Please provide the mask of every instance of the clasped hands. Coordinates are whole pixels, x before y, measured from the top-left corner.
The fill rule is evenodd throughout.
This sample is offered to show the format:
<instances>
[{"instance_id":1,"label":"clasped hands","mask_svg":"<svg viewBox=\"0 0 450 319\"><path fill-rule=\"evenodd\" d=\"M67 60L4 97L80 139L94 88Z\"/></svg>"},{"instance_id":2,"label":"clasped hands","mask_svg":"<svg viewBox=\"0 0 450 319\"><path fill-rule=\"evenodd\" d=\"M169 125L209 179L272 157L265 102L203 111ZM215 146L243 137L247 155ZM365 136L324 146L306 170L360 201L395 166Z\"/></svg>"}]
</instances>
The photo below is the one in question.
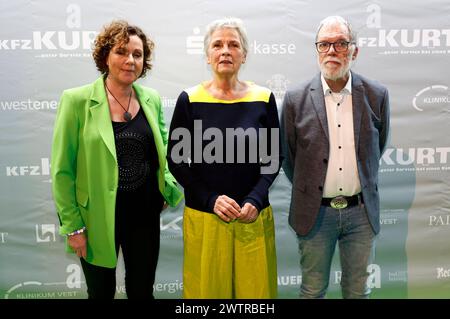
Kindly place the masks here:
<instances>
[{"instance_id":1,"label":"clasped hands","mask_svg":"<svg viewBox=\"0 0 450 319\"><path fill-rule=\"evenodd\" d=\"M229 197L225 195L221 195L216 199L213 210L215 214L219 216L223 221L228 222L236 220L243 223L251 223L255 221L258 216L258 211L255 206L249 203L245 203L242 208L238 205L236 201Z\"/></svg>"}]
</instances>

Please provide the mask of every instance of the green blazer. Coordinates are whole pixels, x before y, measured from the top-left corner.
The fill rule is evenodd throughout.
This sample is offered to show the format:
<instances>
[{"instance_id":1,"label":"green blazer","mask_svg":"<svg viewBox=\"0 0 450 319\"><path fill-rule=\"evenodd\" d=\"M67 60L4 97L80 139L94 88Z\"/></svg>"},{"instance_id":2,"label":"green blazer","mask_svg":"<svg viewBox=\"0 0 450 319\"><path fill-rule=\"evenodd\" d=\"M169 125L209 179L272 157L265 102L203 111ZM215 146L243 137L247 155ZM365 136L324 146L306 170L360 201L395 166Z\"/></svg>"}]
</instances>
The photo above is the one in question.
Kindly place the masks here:
<instances>
[{"instance_id":1,"label":"green blazer","mask_svg":"<svg viewBox=\"0 0 450 319\"><path fill-rule=\"evenodd\" d=\"M52 191L60 222L60 234L65 235L86 226L87 232L87 261L95 265L111 268L116 267L117 259L115 248L115 207L118 182L118 168L113 131L107 97L102 76L91 84L64 91L60 100L54 128L51 161ZM152 130L159 160L158 179L159 190L170 206L176 206L183 197L182 192L177 188L175 179L167 168L166 157L167 134L159 94L154 90L133 83L137 97ZM67 246L67 252L73 251Z\"/></svg>"}]
</instances>

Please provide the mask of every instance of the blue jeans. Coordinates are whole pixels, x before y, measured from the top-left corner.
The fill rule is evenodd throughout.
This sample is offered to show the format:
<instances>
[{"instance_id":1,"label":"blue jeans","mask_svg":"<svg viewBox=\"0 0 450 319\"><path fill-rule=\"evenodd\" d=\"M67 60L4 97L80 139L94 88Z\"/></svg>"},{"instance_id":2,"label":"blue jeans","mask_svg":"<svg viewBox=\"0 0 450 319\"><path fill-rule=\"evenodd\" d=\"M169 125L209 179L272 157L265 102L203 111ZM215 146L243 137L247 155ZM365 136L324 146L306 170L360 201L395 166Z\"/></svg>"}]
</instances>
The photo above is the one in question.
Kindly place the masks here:
<instances>
[{"instance_id":1,"label":"blue jeans","mask_svg":"<svg viewBox=\"0 0 450 319\"><path fill-rule=\"evenodd\" d=\"M316 223L311 231L305 236L298 236L302 282L300 290L300 298L324 298L329 284L330 270L337 241L339 245L339 250L342 274L341 279L342 298L369 298L370 290L367 284L368 273L367 266L372 263L374 257L375 243L375 235L369 223L366 213L364 204L362 204L339 210L324 206L321 206Z\"/></svg>"}]
</instances>

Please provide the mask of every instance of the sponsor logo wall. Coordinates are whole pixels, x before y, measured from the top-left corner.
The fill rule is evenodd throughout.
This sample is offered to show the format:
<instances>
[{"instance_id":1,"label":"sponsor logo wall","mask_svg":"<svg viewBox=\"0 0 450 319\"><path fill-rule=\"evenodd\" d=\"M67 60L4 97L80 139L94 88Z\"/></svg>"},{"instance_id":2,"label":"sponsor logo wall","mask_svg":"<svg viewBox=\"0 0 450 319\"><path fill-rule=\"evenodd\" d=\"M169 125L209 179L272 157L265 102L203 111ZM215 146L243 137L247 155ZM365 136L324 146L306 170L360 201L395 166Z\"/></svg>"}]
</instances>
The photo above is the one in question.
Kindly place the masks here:
<instances>
[{"instance_id":1,"label":"sponsor logo wall","mask_svg":"<svg viewBox=\"0 0 450 319\"><path fill-rule=\"evenodd\" d=\"M374 298L450 298L450 177L450 81L448 77L450 50L449 3L442 0L423 1L413 0L405 4L392 1L373 1L349 0L345 6L331 0L307 1L286 0L282 3L266 0L243 5L242 1L230 0L225 8L221 2L181 0L155 2L126 0L116 4L106 0L44 1L34 2L20 0L0 3L0 59L2 63L0 94L0 190L0 298L23 299L86 298L86 284L77 258L64 252L64 239L58 233L59 223L51 195L50 162L52 130L59 98L63 90L95 81L98 75L91 56L92 43L101 27L115 18L123 18L142 27L156 42L153 71L140 83L154 88L160 93L168 126L178 96L182 90L210 78L203 51L203 37L207 23L222 16L237 16L245 21L249 37L249 52L247 62L241 72L241 79L253 81L272 90L280 108L286 90L313 77L318 72L314 42L317 24L326 16L336 14L349 18L358 32L360 52L353 70L384 84L390 89L392 127L389 145L380 162L381 232L378 237L375 263L368 268ZM271 189L270 198L275 213L279 298L297 298L301 281L296 238L287 221L291 187L282 171ZM161 216L161 251L154 290L156 298L180 298L182 294L182 206L165 210ZM336 255L332 265L329 298L339 298L341 273ZM116 298L126 298L122 276L124 267L120 261Z\"/></svg>"}]
</instances>

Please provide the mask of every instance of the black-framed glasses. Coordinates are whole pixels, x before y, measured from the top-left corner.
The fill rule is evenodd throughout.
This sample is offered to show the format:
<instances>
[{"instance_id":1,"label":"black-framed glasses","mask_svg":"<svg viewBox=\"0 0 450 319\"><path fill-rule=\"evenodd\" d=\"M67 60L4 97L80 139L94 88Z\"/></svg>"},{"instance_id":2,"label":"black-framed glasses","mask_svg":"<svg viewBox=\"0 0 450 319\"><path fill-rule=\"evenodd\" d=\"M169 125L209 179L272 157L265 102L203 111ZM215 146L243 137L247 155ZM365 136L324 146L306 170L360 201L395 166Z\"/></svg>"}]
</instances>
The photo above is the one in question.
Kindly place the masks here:
<instances>
[{"instance_id":1,"label":"black-framed glasses","mask_svg":"<svg viewBox=\"0 0 450 319\"><path fill-rule=\"evenodd\" d=\"M337 52L346 52L348 49L350 44L354 44L355 42L346 41L344 40L339 40L341 41L332 42L334 43L324 41L315 43L317 51L320 53L327 53L332 45L334 49Z\"/></svg>"}]
</instances>

